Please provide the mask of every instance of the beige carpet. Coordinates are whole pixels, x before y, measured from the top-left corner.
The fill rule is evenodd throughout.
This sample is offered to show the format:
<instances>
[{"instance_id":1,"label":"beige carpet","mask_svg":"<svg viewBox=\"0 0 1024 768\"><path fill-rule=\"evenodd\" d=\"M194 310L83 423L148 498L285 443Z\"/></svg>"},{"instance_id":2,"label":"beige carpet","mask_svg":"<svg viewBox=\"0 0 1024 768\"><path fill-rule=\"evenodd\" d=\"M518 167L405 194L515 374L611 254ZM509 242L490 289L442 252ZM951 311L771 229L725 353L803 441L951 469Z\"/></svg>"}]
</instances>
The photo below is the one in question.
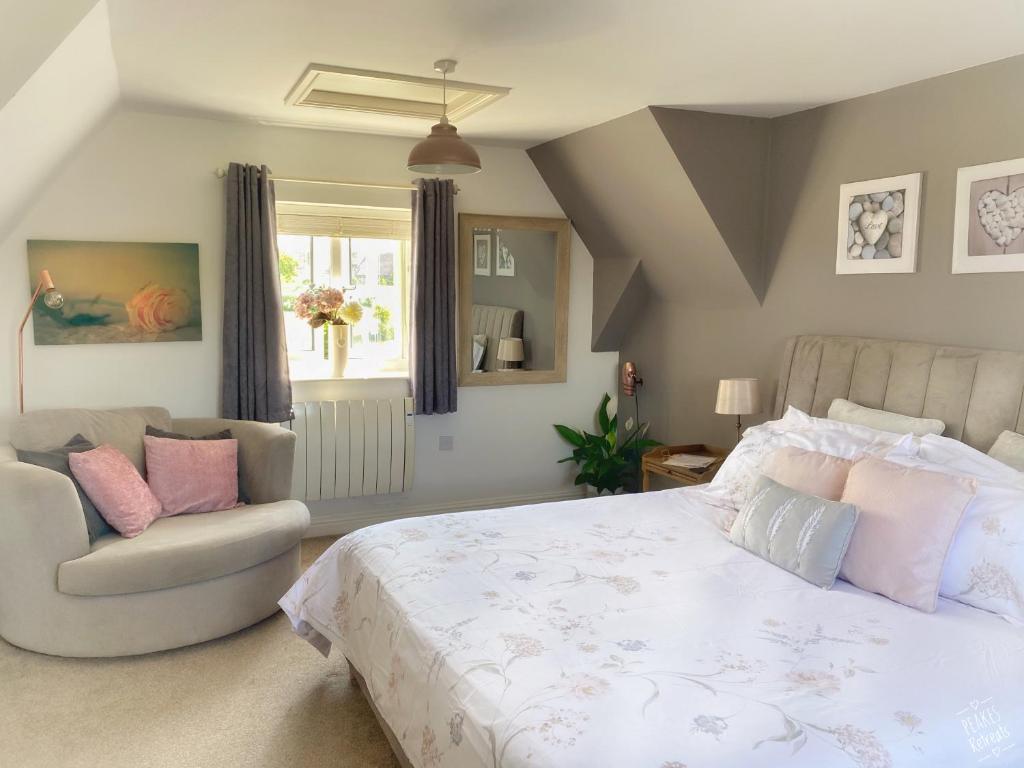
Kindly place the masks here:
<instances>
[{"instance_id":1,"label":"beige carpet","mask_svg":"<svg viewBox=\"0 0 1024 768\"><path fill-rule=\"evenodd\" d=\"M114 768L187 767L216 768L288 766L299 768L397 767L383 734L340 655L327 660L291 632L287 620L280 613L255 626L231 636L192 647L131 658L97 660L63 659L27 652L0 641L0 766L16 768ZM304 541L303 560L311 563L333 540L323 538Z\"/></svg>"}]
</instances>

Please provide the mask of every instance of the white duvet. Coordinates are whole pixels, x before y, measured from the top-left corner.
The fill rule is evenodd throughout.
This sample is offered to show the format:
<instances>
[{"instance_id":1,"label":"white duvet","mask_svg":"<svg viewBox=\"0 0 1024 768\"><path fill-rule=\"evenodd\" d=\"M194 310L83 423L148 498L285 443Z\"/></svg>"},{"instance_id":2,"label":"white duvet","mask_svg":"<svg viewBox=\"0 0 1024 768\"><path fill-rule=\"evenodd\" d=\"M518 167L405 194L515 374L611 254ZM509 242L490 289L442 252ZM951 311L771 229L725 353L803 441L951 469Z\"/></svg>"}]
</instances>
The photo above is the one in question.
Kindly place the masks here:
<instances>
[{"instance_id":1,"label":"white duvet","mask_svg":"<svg viewBox=\"0 0 1024 768\"><path fill-rule=\"evenodd\" d=\"M416 768L538 767L791 768L962 768L1024 765L1024 631L991 614L944 599L930 616L842 583L825 592L731 544L713 524L710 496L698 488L397 521L364 529L341 539L320 558L280 602L298 632L325 651L333 643L365 678L377 707Z\"/></svg>"}]
</instances>

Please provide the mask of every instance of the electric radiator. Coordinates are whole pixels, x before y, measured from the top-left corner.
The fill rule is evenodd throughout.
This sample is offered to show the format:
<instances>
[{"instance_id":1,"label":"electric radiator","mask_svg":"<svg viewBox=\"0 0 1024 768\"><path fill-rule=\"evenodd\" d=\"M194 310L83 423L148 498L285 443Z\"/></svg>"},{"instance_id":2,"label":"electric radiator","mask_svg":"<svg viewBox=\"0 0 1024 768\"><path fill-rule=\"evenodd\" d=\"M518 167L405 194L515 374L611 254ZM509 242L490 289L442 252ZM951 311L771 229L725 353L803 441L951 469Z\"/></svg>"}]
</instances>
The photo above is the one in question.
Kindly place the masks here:
<instances>
[{"instance_id":1,"label":"electric radiator","mask_svg":"<svg viewBox=\"0 0 1024 768\"><path fill-rule=\"evenodd\" d=\"M292 486L292 498L311 501L402 492L411 488L413 474L414 430L412 397L390 399L307 402L293 404L294 419L281 425L293 430L297 436Z\"/></svg>"}]
</instances>

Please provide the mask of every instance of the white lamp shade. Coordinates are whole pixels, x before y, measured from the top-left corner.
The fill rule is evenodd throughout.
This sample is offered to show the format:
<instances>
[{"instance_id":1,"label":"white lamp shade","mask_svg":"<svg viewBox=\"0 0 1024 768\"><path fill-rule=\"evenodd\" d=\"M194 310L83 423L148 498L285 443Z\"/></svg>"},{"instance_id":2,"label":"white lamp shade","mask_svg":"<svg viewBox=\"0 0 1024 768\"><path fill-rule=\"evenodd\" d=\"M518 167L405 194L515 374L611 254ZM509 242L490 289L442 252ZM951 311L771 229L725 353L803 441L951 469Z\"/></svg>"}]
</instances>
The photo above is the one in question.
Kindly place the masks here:
<instances>
[{"instance_id":1,"label":"white lamp shade","mask_svg":"<svg viewBox=\"0 0 1024 768\"><path fill-rule=\"evenodd\" d=\"M520 362L524 360L524 347L522 338L510 337L500 338L497 355L497 360L508 362Z\"/></svg>"},{"instance_id":2,"label":"white lamp shade","mask_svg":"<svg viewBox=\"0 0 1024 768\"><path fill-rule=\"evenodd\" d=\"M761 398L759 380L755 378L720 379L715 410L716 414L733 415L746 415L761 413Z\"/></svg>"}]
</instances>

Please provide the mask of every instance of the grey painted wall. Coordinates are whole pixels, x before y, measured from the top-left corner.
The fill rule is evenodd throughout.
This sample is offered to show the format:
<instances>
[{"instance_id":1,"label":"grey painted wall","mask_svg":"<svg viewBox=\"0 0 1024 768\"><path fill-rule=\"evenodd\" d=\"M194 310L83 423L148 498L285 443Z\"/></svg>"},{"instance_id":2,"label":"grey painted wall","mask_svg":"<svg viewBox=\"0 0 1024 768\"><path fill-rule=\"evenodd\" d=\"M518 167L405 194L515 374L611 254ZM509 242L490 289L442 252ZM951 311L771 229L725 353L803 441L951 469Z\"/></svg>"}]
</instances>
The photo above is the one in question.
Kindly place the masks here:
<instances>
[{"instance_id":1,"label":"grey painted wall","mask_svg":"<svg viewBox=\"0 0 1024 768\"><path fill-rule=\"evenodd\" d=\"M667 442L709 441L730 446L734 440L733 418L712 413L718 378L756 375L766 383L766 410L773 402L779 360L786 337L804 333L833 333L1024 350L1024 273L960 275L950 273L956 168L1024 156L1024 102L1013 97L1024 80L1024 56L1015 58L772 120L761 254L765 291L762 305L751 302L713 306L653 290L634 317L625 319L620 358L636 361L647 384L642 393L642 418L651 420L653 434ZM835 275L836 222L839 186L843 183L919 171L924 173L916 275ZM563 146L530 152L565 211L587 208L588 199L601 199L601 186L577 182L576 188L551 178L540 163L554 156L573 156L595 139L582 132L551 143ZM644 250L640 268L650 274L668 267L671 254ZM645 198L622 197L619 218L646 217ZM698 286L704 278L692 260L685 278ZM606 172L602 185L614 185L618 179ZM574 200L563 200L558 190L571 189ZM586 157L575 157L576 165L585 165Z\"/></svg>"},{"instance_id":2,"label":"grey painted wall","mask_svg":"<svg viewBox=\"0 0 1024 768\"><path fill-rule=\"evenodd\" d=\"M708 307L756 305L761 294L760 269L754 270L748 252L731 248L759 240L760 195L731 194L736 185L751 184L760 192L764 182L763 164L767 148L767 122L738 117L647 108L529 150L529 155L594 256L594 311L592 345L595 350L620 350L632 316L655 297ZM742 232L729 231L740 222L719 203L730 198L738 204L757 198L752 222L742 221ZM737 155L748 158L762 154L749 173L743 173L730 159ZM688 157L694 169L692 178L684 168L680 156Z\"/></svg>"},{"instance_id":3,"label":"grey painted wall","mask_svg":"<svg viewBox=\"0 0 1024 768\"><path fill-rule=\"evenodd\" d=\"M636 359L648 384L643 403L656 435L667 441L707 440L732 445L732 418L712 414L718 377L759 376L767 383L767 406L770 410L784 339L798 333L833 333L1024 350L1024 273L960 275L950 273L956 168L1024 156L1024 102L1004 96L1017 92L1024 79L1024 56L773 120L764 256L766 296L759 308L702 309L671 302L656 302L637 320L622 352L623 359ZM924 172L917 275L835 275L836 222L839 185L845 182L913 172Z\"/></svg>"},{"instance_id":4,"label":"grey painted wall","mask_svg":"<svg viewBox=\"0 0 1024 768\"><path fill-rule=\"evenodd\" d=\"M497 257L496 243L492 242L492 276L473 275L473 303L511 307L523 310L524 368L536 370L549 370L554 368L554 344L555 322L554 290L556 247L556 232L503 229L498 231L497 242L509 248L515 260L515 277L497 276L493 271Z\"/></svg>"}]
</instances>

